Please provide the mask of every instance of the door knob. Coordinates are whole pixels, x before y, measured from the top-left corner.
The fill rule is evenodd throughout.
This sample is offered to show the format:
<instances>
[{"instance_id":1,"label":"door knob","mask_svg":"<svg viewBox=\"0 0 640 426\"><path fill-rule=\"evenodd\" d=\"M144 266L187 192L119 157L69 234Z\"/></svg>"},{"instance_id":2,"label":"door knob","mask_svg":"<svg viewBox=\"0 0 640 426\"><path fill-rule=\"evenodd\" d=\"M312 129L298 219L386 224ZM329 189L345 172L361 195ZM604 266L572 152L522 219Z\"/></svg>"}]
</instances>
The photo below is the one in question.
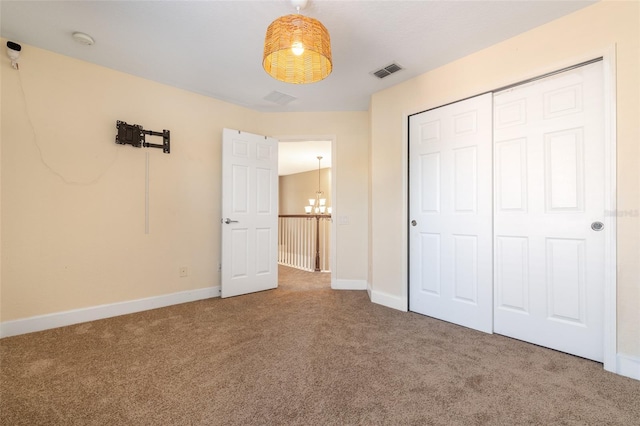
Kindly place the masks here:
<instances>
[{"instance_id":1,"label":"door knob","mask_svg":"<svg viewBox=\"0 0 640 426\"><path fill-rule=\"evenodd\" d=\"M596 221L591 224L591 229L595 231L601 231L604 229L604 225L602 222Z\"/></svg>"},{"instance_id":2,"label":"door knob","mask_svg":"<svg viewBox=\"0 0 640 426\"><path fill-rule=\"evenodd\" d=\"M230 218L226 218L226 220L224 222L225 224L238 223L238 221L229 219Z\"/></svg>"},{"instance_id":3,"label":"door knob","mask_svg":"<svg viewBox=\"0 0 640 426\"><path fill-rule=\"evenodd\" d=\"M416 226L417 224L416 220L412 220L411 223L412 226Z\"/></svg>"}]
</instances>

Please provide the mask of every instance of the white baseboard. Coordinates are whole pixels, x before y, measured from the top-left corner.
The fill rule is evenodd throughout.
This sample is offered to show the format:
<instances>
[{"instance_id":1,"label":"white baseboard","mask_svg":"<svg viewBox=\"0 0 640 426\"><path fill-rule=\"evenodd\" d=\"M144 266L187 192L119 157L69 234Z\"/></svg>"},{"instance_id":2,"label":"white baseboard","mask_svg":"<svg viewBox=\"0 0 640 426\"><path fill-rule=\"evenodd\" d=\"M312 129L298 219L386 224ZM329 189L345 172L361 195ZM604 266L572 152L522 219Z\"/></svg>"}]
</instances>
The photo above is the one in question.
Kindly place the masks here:
<instances>
[{"instance_id":1,"label":"white baseboard","mask_svg":"<svg viewBox=\"0 0 640 426\"><path fill-rule=\"evenodd\" d=\"M382 305L387 307L405 312L407 311L407 305L406 300L400 297L377 291L372 290L370 294L371 302Z\"/></svg>"},{"instance_id":2,"label":"white baseboard","mask_svg":"<svg viewBox=\"0 0 640 426\"><path fill-rule=\"evenodd\" d=\"M365 280L356 280L338 279L334 282L332 282L331 288L335 290L367 290L367 284Z\"/></svg>"},{"instance_id":3,"label":"white baseboard","mask_svg":"<svg viewBox=\"0 0 640 426\"><path fill-rule=\"evenodd\" d=\"M616 373L623 376L638 380L640 380L640 358L623 354L617 353L617 369Z\"/></svg>"},{"instance_id":4,"label":"white baseboard","mask_svg":"<svg viewBox=\"0 0 640 426\"><path fill-rule=\"evenodd\" d=\"M60 312L0 323L0 338L7 337L50 329L91 321L148 310L220 296L220 287L216 286L164 295L91 307Z\"/></svg>"},{"instance_id":5,"label":"white baseboard","mask_svg":"<svg viewBox=\"0 0 640 426\"><path fill-rule=\"evenodd\" d=\"M367 292L370 300L372 300L372 286L370 282L368 280L367 283Z\"/></svg>"}]
</instances>

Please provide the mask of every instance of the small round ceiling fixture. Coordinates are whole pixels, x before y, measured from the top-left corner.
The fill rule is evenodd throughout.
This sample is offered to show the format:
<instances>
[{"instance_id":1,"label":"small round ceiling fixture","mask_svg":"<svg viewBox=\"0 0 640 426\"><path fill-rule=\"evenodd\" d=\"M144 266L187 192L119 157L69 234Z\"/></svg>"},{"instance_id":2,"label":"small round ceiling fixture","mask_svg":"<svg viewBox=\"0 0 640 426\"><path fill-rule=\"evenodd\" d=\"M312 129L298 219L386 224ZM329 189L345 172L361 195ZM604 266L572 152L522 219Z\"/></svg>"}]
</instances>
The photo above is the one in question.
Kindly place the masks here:
<instances>
[{"instance_id":1,"label":"small round ceiling fixture","mask_svg":"<svg viewBox=\"0 0 640 426\"><path fill-rule=\"evenodd\" d=\"M306 6L308 1L306 0L291 0L291 3L294 8L299 9L304 9Z\"/></svg>"},{"instance_id":2,"label":"small round ceiling fixture","mask_svg":"<svg viewBox=\"0 0 640 426\"><path fill-rule=\"evenodd\" d=\"M95 42L93 38L89 35L85 33L79 32L73 32L72 36L74 40L81 44L88 45L93 45Z\"/></svg>"}]
</instances>

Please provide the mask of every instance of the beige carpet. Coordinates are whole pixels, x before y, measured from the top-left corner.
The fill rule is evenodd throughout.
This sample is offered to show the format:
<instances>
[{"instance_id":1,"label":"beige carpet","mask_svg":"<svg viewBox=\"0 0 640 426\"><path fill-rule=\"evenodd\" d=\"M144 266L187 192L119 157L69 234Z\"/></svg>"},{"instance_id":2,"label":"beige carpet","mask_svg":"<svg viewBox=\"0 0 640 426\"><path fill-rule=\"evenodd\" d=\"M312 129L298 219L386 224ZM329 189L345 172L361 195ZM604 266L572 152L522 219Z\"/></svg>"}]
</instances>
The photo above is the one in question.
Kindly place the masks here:
<instances>
[{"instance_id":1,"label":"beige carpet","mask_svg":"<svg viewBox=\"0 0 640 426\"><path fill-rule=\"evenodd\" d=\"M309 274L281 267L281 286L276 290L222 300L218 298L0 340L1 425L309 425L376 424L459 425L640 425L640 382L605 372L600 364L500 336L484 334L412 313L403 313L370 303L365 291L330 291L327 274Z\"/></svg>"}]
</instances>

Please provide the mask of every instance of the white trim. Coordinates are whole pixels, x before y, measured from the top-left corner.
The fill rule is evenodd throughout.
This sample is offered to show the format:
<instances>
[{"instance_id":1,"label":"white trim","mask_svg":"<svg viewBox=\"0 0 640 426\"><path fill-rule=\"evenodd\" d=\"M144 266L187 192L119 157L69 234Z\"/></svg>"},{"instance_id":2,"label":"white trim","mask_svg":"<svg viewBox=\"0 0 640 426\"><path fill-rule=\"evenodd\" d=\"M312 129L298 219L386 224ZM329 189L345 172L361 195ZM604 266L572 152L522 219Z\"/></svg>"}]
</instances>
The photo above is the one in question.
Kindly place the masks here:
<instances>
[{"instance_id":1,"label":"white trim","mask_svg":"<svg viewBox=\"0 0 640 426\"><path fill-rule=\"evenodd\" d=\"M603 364L605 370L614 372L618 371L617 342L617 256L616 248L617 244L617 214L609 214L604 217L605 228L609 231L605 235L604 284L604 323L603 334L604 350ZM616 212L617 204L616 199L617 147L616 118L616 46L612 45L603 54L603 64L605 112L605 158L604 183L605 211Z\"/></svg>"},{"instance_id":2,"label":"white trim","mask_svg":"<svg viewBox=\"0 0 640 426\"><path fill-rule=\"evenodd\" d=\"M367 282L364 280L357 280L337 279L336 281L331 283L331 288L335 290L367 290Z\"/></svg>"},{"instance_id":3,"label":"white trim","mask_svg":"<svg viewBox=\"0 0 640 426\"><path fill-rule=\"evenodd\" d=\"M402 197L402 217L405 222L401 232L402 244L400 248L402 259L406 260L403 264L401 270L401 281L408 284L402 288L400 298L402 303L398 305L400 310L409 312L409 282L410 278L409 263L409 228L411 219L409 216L410 214L409 197L409 120L410 114L403 114L403 115L403 140L408 142L402 145Z\"/></svg>"},{"instance_id":4,"label":"white trim","mask_svg":"<svg viewBox=\"0 0 640 426\"><path fill-rule=\"evenodd\" d=\"M331 138L331 154L332 158L331 175L331 200L329 200L330 204L332 207L332 216L330 230L330 262L329 266L331 270L331 283L333 289L333 284L339 281L337 277L337 221L333 219L337 217L335 212L339 211L339 206L337 202L338 196L337 178L338 170L338 165L339 159L337 154L336 141L336 137L334 134Z\"/></svg>"},{"instance_id":5,"label":"white trim","mask_svg":"<svg viewBox=\"0 0 640 426\"><path fill-rule=\"evenodd\" d=\"M371 302L404 312L407 312L407 301L406 297L397 296L373 290L371 293Z\"/></svg>"},{"instance_id":6,"label":"white trim","mask_svg":"<svg viewBox=\"0 0 640 426\"><path fill-rule=\"evenodd\" d=\"M155 309L220 296L220 286L184 291L176 293L108 304L54 313L0 323L0 338L41 331L75 324Z\"/></svg>"},{"instance_id":7,"label":"white trim","mask_svg":"<svg viewBox=\"0 0 640 426\"><path fill-rule=\"evenodd\" d=\"M370 301L372 301L372 286L371 282L367 281L366 286L367 284L367 288L366 288Z\"/></svg>"},{"instance_id":8,"label":"white trim","mask_svg":"<svg viewBox=\"0 0 640 426\"><path fill-rule=\"evenodd\" d=\"M402 303L396 302L396 306L403 306L403 308L396 308L406 312L410 312L409 307L410 301L409 297L410 289L410 276L409 257L410 255L409 226L411 219L410 215L409 196L409 164L410 160L409 143L410 145L409 136L410 128L409 123L410 117L419 112L415 111L404 111L402 115L403 139L406 143L402 144L402 166L403 174L402 183L403 201L402 210L403 218L407 220L402 228L402 258L405 260L401 266L402 282L406 283L400 296ZM418 111L425 111L429 108L423 108ZM371 299L373 302L374 296L372 291ZM379 303L388 306L390 306L383 303Z\"/></svg>"},{"instance_id":9,"label":"white trim","mask_svg":"<svg viewBox=\"0 0 640 426\"><path fill-rule=\"evenodd\" d=\"M617 354L617 367L614 373L637 380L640 380L640 358L623 354Z\"/></svg>"}]
</instances>

